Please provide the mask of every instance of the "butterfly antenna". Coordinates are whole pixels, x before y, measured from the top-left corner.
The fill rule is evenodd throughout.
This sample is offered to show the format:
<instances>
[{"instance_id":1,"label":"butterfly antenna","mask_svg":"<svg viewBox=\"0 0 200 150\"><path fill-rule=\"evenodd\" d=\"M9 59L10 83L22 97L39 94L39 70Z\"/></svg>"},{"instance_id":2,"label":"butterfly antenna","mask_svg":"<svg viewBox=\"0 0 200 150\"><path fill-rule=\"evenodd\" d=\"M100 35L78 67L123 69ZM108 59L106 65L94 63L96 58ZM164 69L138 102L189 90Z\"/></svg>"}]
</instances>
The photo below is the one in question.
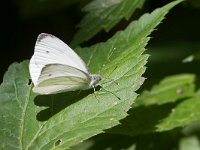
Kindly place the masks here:
<instances>
[{"instance_id":1,"label":"butterfly antenna","mask_svg":"<svg viewBox=\"0 0 200 150\"><path fill-rule=\"evenodd\" d=\"M102 84L102 85L108 83L112 81L113 82L117 85L119 85L119 83L113 79L112 78L102 77L111 81L107 81L103 83Z\"/></svg>"},{"instance_id":2,"label":"butterfly antenna","mask_svg":"<svg viewBox=\"0 0 200 150\"><path fill-rule=\"evenodd\" d=\"M103 87L104 86L99 85L104 91L105 89L105 91L110 93L116 97L117 97L118 100L121 100L121 98L116 95L116 94L111 91L108 90Z\"/></svg>"},{"instance_id":3,"label":"butterfly antenna","mask_svg":"<svg viewBox=\"0 0 200 150\"><path fill-rule=\"evenodd\" d=\"M112 48L108 55L108 58L107 58L109 62L111 61L110 58L113 54L116 49L115 47L113 48ZM104 67L106 63L105 63L101 66L104 66L99 70L99 74L103 68Z\"/></svg>"},{"instance_id":4,"label":"butterfly antenna","mask_svg":"<svg viewBox=\"0 0 200 150\"><path fill-rule=\"evenodd\" d=\"M97 96L95 92L96 90L95 91L95 86L92 86L93 88L94 95L95 97L98 101L99 103L99 98Z\"/></svg>"},{"instance_id":5,"label":"butterfly antenna","mask_svg":"<svg viewBox=\"0 0 200 150\"><path fill-rule=\"evenodd\" d=\"M110 62L110 58L113 54L116 49L115 47L113 48L112 49L109 54L108 59Z\"/></svg>"}]
</instances>

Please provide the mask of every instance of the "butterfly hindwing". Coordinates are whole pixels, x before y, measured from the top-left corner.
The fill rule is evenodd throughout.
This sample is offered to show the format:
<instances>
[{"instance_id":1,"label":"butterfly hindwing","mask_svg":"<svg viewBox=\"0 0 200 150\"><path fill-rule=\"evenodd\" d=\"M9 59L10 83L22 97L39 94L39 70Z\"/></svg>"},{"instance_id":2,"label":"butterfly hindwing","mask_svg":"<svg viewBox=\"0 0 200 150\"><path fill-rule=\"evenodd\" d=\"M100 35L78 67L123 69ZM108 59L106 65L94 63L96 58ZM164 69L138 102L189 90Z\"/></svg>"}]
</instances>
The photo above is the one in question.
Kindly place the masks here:
<instances>
[{"instance_id":1,"label":"butterfly hindwing","mask_svg":"<svg viewBox=\"0 0 200 150\"><path fill-rule=\"evenodd\" d=\"M79 90L84 89L89 86L88 85L86 81L80 78L74 77L58 77L60 78L50 79L49 79L40 83L39 85L34 87L33 90L35 92L41 94L53 94L62 92L71 91Z\"/></svg>"},{"instance_id":2,"label":"butterfly hindwing","mask_svg":"<svg viewBox=\"0 0 200 150\"><path fill-rule=\"evenodd\" d=\"M65 91L73 91L79 89L85 89L89 88L90 79L88 75L82 71L73 67L65 65L59 64L49 64L51 65L47 65L42 69L41 74L38 80L38 85L36 85L33 89L34 92L44 94L51 94L60 92Z\"/></svg>"}]
</instances>

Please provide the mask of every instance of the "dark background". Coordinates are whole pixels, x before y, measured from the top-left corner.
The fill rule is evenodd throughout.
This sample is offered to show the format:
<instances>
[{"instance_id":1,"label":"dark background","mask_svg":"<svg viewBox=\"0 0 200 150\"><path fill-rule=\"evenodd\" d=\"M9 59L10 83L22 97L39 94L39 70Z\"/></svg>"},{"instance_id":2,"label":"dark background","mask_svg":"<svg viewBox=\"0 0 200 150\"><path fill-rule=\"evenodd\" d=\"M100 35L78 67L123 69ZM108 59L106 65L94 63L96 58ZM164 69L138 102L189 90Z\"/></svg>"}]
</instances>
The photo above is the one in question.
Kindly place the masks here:
<instances>
[{"instance_id":1,"label":"dark background","mask_svg":"<svg viewBox=\"0 0 200 150\"><path fill-rule=\"evenodd\" d=\"M1 81L5 72L10 64L14 62L20 62L26 59L29 59L33 53L34 45L38 34L42 32L50 33L60 38L68 44L73 38L73 36L77 30L76 26L84 15L85 13L80 10L91 0L75 0L71 1L63 0L58 1L56 0L34 0L30 1L24 0L14 0L12 1L4 1L1 7L1 58L1 69L0 71ZM200 69L198 68L199 62L186 63L182 63L182 60L189 55L200 50L200 16L199 1L187 1L175 7L167 16L161 25L159 25L158 30L154 31L151 35L152 38L147 47L148 51L146 52L151 54L150 60L147 64L148 68L144 76L150 79L147 83L152 83L167 75L182 73L199 73ZM100 41L104 41L113 35L116 31L124 28L128 25L129 21L123 20L108 33L102 31L91 40L82 44L82 46L88 46ZM170 2L169 0L155 1L151 0L147 0L142 10L137 10L131 19L137 19L142 13L153 11L155 8L160 7Z\"/></svg>"}]
</instances>

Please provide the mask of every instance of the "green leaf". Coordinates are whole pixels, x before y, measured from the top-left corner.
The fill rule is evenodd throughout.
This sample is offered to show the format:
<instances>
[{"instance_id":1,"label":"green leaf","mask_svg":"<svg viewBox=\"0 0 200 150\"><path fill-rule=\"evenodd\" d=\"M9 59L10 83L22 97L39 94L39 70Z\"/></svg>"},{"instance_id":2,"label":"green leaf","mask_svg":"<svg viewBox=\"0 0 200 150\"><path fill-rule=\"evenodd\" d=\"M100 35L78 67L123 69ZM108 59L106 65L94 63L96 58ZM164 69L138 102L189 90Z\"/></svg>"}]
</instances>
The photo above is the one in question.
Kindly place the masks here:
<instances>
[{"instance_id":1,"label":"green leaf","mask_svg":"<svg viewBox=\"0 0 200 150\"><path fill-rule=\"evenodd\" d=\"M96 136L77 145L71 148L71 150L117 150L115 149L122 150L135 150L134 148L135 144L133 145L134 141L135 142L133 138L128 136L119 135L111 134L105 134L105 133Z\"/></svg>"},{"instance_id":2,"label":"green leaf","mask_svg":"<svg viewBox=\"0 0 200 150\"><path fill-rule=\"evenodd\" d=\"M116 1L110 0L95 0L93 1L83 8L83 11L87 12L87 15L83 18L78 26L80 28L76 34L73 41L72 41L71 45L75 46L83 42L88 40L94 36L96 34L103 29L107 31L107 32L122 19L124 18L128 20L131 16L135 10L142 7L145 1L146 0L134 0L136 1L128 0L114 0Z\"/></svg>"},{"instance_id":3,"label":"green leaf","mask_svg":"<svg viewBox=\"0 0 200 150\"><path fill-rule=\"evenodd\" d=\"M31 86L28 85L29 76L28 69L28 62L26 61L19 64L12 64L5 75L4 80L0 87L0 102L1 106L0 111L0 134L1 148L12 149L66 149L81 142L81 141L100 133L104 132L104 130L110 128L119 124L119 120L127 116L127 112L131 107L137 96L135 92L141 85L145 79L141 77L145 70L144 64L145 66L148 56L149 55L142 55L145 49L144 48L149 40L148 36L153 30L162 20L166 14L170 9L181 1L176 1L167 5L160 9L155 10L152 14L146 14L137 21L130 24L128 28L124 31L119 32L109 40L107 42L98 44L91 47L77 50L88 65L92 72L96 73L98 72L104 77L108 77L113 79L120 84L116 85L114 81L103 84L104 88L116 94L121 100L117 99L113 94L102 89L98 90L94 95L92 90L77 92L77 91L45 96L39 96L31 92ZM103 79L101 83L106 82L106 78Z\"/></svg>"},{"instance_id":4,"label":"green leaf","mask_svg":"<svg viewBox=\"0 0 200 150\"><path fill-rule=\"evenodd\" d=\"M179 147L180 150L199 150L200 148L200 147L199 143L200 145L198 137L192 136L190 137L186 137L182 139L181 139Z\"/></svg>"},{"instance_id":5,"label":"green leaf","mask_svg":"<svg viewBox=\"0 0 200 150\"><path fill-rule=\"evenodd\" d=\"M194 122L200 120L200 112L199 108L200 106L200 102L199 100L200 94L198 93L191 98L185 100L179 104L174 108L173 108L171 113L165 118L164 117L157 126L157 131L163 131L168 130L179 127L182 127Z\"/></svg>"},{"instance_id":6,"label":"green leaf","mask_svg":"<svg viewBox=\"0 0 200 150\"><path fill-rule=\"evenodd\" d=\"M182 129L182 134L186 136L190 136L195 134L196 135L200 135L200 120L199 120L197 121L196 121L190 124Z\"/></svg>"},{"instance_id":7,"label":"green leaf","mask_svg":"<svg viewBox=\"0 0 200 150\"><path fill-rule=\"evenodd\" d=\"M37 131L41 126L36 120L35 115L36 115L37 107L35 107L33 102L34 96L31 91L31 86L28 85L29 82L28 63L27 61L19 64L15 63L10 66L4 77L3 82L0 87L0 127L0 149L25 149L25 145L27 145L32 139Z\"/></svg>"},{"instance_id":8,"label":"green leaf","mask_svg":"<svg viewBox=\"0 0 200 150\"><path fill-rule=\"evenodd\" d=\"M149 39L150 38L146 38L163 19L170 9L179 3L183 1L182 0L178 0L171 3L167 5L162 8L157 9L150 14L145 14L137 21L133 21L126 29L126 34L124 34L124 31L120 31L115 34L111 39L106 42L106 48L104 44L104 43L97 44L88 48L79 48L77 49L77 53L82 57L89 67L92 73L93 72L101 72L98 70L104 69L106 64L111 62L120 64L117 59L114 59L123 53L128 57L126 58L132 57L130 56L134 55L130 49L134 49L135 53L138 55L144 51L139 51L141 47L145 47ZM127 45L129 45L129 48L127 48ZM98 65L93 65L94 63ZM112 70L109 71L112 72Z\"/></svg>"},{"instance_id":9,"label":"green leaf","mask_svg":"<svg viewBox=\"0 0 200 150\"><path fill-rule=\"evenodd\" d=\"M140 97L137 99L133 109L128 113L130 114L128 117L121 121L122 125L109 130L109 132L116 133L124 134L132 136L154 132L160 132L170 130L178 127L182 127L200 119L200 109L199 111L200 104L199 97L199 93L195 93L196 88L195 84L196 80L195 76L191 74L185 74L181 75L177 75L169 77L160 82L160 84L154 86L151 91L142 93Z\"/></svg>"},{"instance_id":10,"label":"green leaf","mask_svg":"<svg viewBox=\"0 0 200 150\"><path fill-rule=\"evenodd\" d=\"M180 74L182 75L177 75L169 76L163 79L158 85L154 85L151 91L144 91L138 99L136 105L147 106L155 104L159 105L163 104L177 101L183 98L185 98L193 96L195 92L195 84L196 79L195 75L191 74Z\"/></svg>"},{"instance_id":11,"label":"green leaf","mask_svg":"<svg viewBox=\"0 0 200 150\"><path fill-rule=\"evenodd\" d=\"M75 150L171 150L176 149L177 146L174 144L179 142L179 141L182 137L180 134L180 130L173 130L171 131L158 133L154 133L145 135L142 135L134 137L116 134L107 134L109 133L98 135L75 146L70 149Z\"/></svg>"},{"instance_id":12,"label":"green leaf","mask_svg":"<svg viewBox=\"0 0 200 150\"><path fill-rule=\"evenodd\" d=\"M31 91L31 86L28 85L29 76L28 75L28 62L23 62L19 64L12 64L5 76L4 81L1 86L0 90L1 110L0 108L1 116L1 128L0 132L1 148L12 149L48 149L58 147L63 149L78 143L82 140L104 131L102 130L119 124L118 120L124 118L128 109L129 109L137 95L133 90L127 90L131 87L123 87L123 84L120 86L108 84L110 85L109 91L113 86L117 86L119 91L114 91L121 99L120 101L114 96L109 93L100 90L96 95L98 99L95 99L94 94L89 94L85 92L81 92L84 94L79 94L76 92L61 93L61 94L46 96L37 96L33 102L34 95ZM136 84L143 82L144 81L139 78L144 71L144 65L146 61L144 58L143 63L138 63L140 70L133 66L131 66L137 70L136 75L132 76ZM43 106L48 106L48 103L51 104L49 108L43 110L38 113L38 107L33 104ZM136 90L138 88L134 84L132 89ZM48 121L45 117L51 117ZM121 77L120 81L126 80ZM44 122L37 121L43 119ZM38 120L35 119L37 115ZM80 101L76 100L83 99Z\"/></svg>"},{"instance_id":13,"label":"green leaf","mask_svg":"<svg viewBox=\"0 0 200 150\"><path fill-rule=\"evenodd\" d=\"M182 60L183 63L188 63L194 61L200 61L200 52L196 52L195 54L191 55L190 55Z\"/></svg>"}]
</instances>

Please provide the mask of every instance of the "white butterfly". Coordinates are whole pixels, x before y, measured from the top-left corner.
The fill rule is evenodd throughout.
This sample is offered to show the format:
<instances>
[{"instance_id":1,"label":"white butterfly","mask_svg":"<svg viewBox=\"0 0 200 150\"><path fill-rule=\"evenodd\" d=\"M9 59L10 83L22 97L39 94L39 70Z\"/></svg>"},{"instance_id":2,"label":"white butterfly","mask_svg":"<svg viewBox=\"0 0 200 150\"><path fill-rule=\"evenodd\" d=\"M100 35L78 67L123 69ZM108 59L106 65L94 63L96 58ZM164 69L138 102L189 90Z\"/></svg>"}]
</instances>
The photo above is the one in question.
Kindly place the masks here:
<instances>
[{"instance_id":1,"label":"white butterfly","mask_svg":"<svg viewBox=\"0 0 200 150\"><path fill-rule=\"evenodd\" d=\"M41 33L38 37L35 46L35 51L30 61L29 68L31 78L34 85L33 91L40 94L53 94L62 92L66 91L83 90L97 87L97 83L101 80L101 75L97 74L90 74L89 70L84 62L69 46L59 39L51 34Z\"/></svg>"}]
</instances>

